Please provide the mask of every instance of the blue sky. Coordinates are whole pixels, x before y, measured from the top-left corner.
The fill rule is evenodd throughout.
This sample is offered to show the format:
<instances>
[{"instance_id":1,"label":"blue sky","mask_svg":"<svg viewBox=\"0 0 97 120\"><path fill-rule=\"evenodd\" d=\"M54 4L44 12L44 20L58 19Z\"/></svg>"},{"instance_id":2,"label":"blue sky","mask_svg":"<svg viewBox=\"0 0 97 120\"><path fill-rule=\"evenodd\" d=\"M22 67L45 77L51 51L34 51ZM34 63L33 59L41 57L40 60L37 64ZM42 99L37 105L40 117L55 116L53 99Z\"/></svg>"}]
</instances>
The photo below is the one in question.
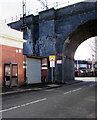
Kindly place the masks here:
<instances>
[{"instance_id":1,"label":"blue sky","mask_svg":"<svg viewBox=\"0 0 97 120\"><path fill-rule=\"evenodd\" d=\"M16 15L20 16L21 13L22 15L22 1L24 0L0 0L0 20L4 20L5 19L10 20L11 17L14 17L15 19ZM94 54L91 50L90 46L87 44L92 41L90 40L95 40L93 39L94 38L90 39L82 44L81 43L81 47L78 48L75 54L75 59L86 59L91 58L92 54ZM34 11L35 10L36 12L36 9L39 9L44 6L37 0L26 0L26 12L30 11L31 15ZM57 2L61 5L59 6L64 5L68 6L66 5L76 3L78 2L83 1L85 0L83 0L47 0L48 6L51 6L53 3L53 6L57 6L56 5L55 3ZM41 0L44 2L45 4L45 0Z\"/></svg>"}]
</instances>

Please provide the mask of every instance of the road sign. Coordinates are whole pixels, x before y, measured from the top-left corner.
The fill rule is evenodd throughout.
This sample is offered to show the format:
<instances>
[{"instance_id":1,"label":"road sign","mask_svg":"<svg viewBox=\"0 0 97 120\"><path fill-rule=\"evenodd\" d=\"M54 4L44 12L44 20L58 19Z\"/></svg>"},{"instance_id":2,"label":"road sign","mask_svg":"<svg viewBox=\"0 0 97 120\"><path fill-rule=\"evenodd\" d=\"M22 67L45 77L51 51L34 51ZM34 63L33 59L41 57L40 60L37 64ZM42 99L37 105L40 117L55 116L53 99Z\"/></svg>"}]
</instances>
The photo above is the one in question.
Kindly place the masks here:
<instances>
[{"instance_id":1,"label":"road sign","mask_svg":"<svg viewBox=\"0 0 97 120\"><path fill-rule=\"evenodd\" d=\"M53 77L53 69L55 66L56 56L54 55L50 55L49 58L51 71L52 82L54 82Z\"/></svg>"},{"instance_id":2,"label":"road sign","mask_svg":"<svg viewBox=\"0 0 97 120\"><path fill-rule=\"evenodd\" d=\"M49 57L49 61L55 61L56 60L56 56L54 55L50 55Z\"/></svg>"},{"instance_id":3,"label":"road sign","mask_svg":"<svg viewBox=\"0 0 97 120\"><path fill-rule=\"evenodd\" d=\"M53 83L53 69L55 66L55 61L50 61L51 74L52 81Z\"/></svg>"},{"instance_id":4,"label":"road sign","mask_svg":"<svg viewBox=\"0 0 97 120\"><path fill-rule=\"evenodd\" d=\"M56 63L58 64L62 64L62 60L57 60Z\"/></svg>"},{"instance_id":5,"label":"road sign","mask_svg":"<svg viewBox=\"0 0 97 120\"><path fill-rule=\"evenodd\" d=\"M50 65L51 69L53 67L55 67L55 61L50 61Z\"/></svg>"}]
</instances>

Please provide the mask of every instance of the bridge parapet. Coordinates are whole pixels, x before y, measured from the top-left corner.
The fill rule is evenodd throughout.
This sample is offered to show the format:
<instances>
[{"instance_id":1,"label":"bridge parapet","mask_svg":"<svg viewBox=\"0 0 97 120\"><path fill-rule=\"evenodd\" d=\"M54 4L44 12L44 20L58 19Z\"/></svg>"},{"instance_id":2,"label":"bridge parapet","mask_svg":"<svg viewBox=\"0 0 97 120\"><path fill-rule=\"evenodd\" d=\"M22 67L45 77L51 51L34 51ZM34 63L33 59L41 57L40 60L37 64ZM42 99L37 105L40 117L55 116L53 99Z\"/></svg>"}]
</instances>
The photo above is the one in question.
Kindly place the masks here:
<instances>
[{"instance_id":1,"label":"bridge parapet","mask_svg":"<svg viewBox=\"0 0 97 120\"><path fill-rule=\"evenodd\" d=\"M82 14L80 13L85 14L87 12L94 11L92 10L97 10L97 2L90 2L92 3L88 2L81 2L74 5L72 5L65 7L64 7L60 9L56 10L56 19L60 19L60 17L63 18L61 17L65 17L72 16L78 14Z\"/></svg>"}]
</instances>

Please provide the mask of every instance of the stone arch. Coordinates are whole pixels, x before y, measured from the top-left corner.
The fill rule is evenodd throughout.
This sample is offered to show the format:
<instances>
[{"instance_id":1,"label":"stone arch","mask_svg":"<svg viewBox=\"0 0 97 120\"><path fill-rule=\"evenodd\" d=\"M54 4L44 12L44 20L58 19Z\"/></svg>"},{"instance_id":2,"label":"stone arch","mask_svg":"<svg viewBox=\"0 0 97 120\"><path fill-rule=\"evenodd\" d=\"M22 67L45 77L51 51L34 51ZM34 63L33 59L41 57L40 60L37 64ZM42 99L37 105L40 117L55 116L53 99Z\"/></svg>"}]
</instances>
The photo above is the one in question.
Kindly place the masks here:
<instances>
[{"instance_id":1,"label":"stone arch","mask_svg":"<svg viewBox=\"0 0 97 120\"><path fill-rule=\"evenodd\" d=\"M62 74L63 72L62 77L63 82L74 80L74 75L75 77L74 72L74 55L76 50L79 45L87 39L93 37L97 36L97 26L96 28L97 24L97 18L96 20L92 20L85 23L79 26L70 34L69 33L69 37L64 41L63 50L62 55L63 53L63 59L62 57L63 61L62 68Z\"/></svg>"}]
</instances>

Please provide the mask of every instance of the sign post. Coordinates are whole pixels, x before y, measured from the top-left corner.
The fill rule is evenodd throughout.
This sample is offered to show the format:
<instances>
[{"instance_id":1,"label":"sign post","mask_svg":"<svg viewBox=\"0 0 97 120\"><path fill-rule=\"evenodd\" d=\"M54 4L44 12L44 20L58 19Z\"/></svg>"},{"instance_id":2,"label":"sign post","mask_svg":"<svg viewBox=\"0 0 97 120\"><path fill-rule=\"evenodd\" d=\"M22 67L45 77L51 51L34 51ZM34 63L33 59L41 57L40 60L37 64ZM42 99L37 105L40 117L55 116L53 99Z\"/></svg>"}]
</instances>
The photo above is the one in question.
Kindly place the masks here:
<instances>
[{"instance_id":1,"label":"sign post","mask_svg":"<svg viewBox=\"0 0 97 120\"><path fill-rule=\"evenodd\" d=\"M54 82L53 75L53 69L55 66L55 64L56 56L52 55L50 55L49 58L50 63L51 73L52 82Z\"/></svg>"}]
</instances>

